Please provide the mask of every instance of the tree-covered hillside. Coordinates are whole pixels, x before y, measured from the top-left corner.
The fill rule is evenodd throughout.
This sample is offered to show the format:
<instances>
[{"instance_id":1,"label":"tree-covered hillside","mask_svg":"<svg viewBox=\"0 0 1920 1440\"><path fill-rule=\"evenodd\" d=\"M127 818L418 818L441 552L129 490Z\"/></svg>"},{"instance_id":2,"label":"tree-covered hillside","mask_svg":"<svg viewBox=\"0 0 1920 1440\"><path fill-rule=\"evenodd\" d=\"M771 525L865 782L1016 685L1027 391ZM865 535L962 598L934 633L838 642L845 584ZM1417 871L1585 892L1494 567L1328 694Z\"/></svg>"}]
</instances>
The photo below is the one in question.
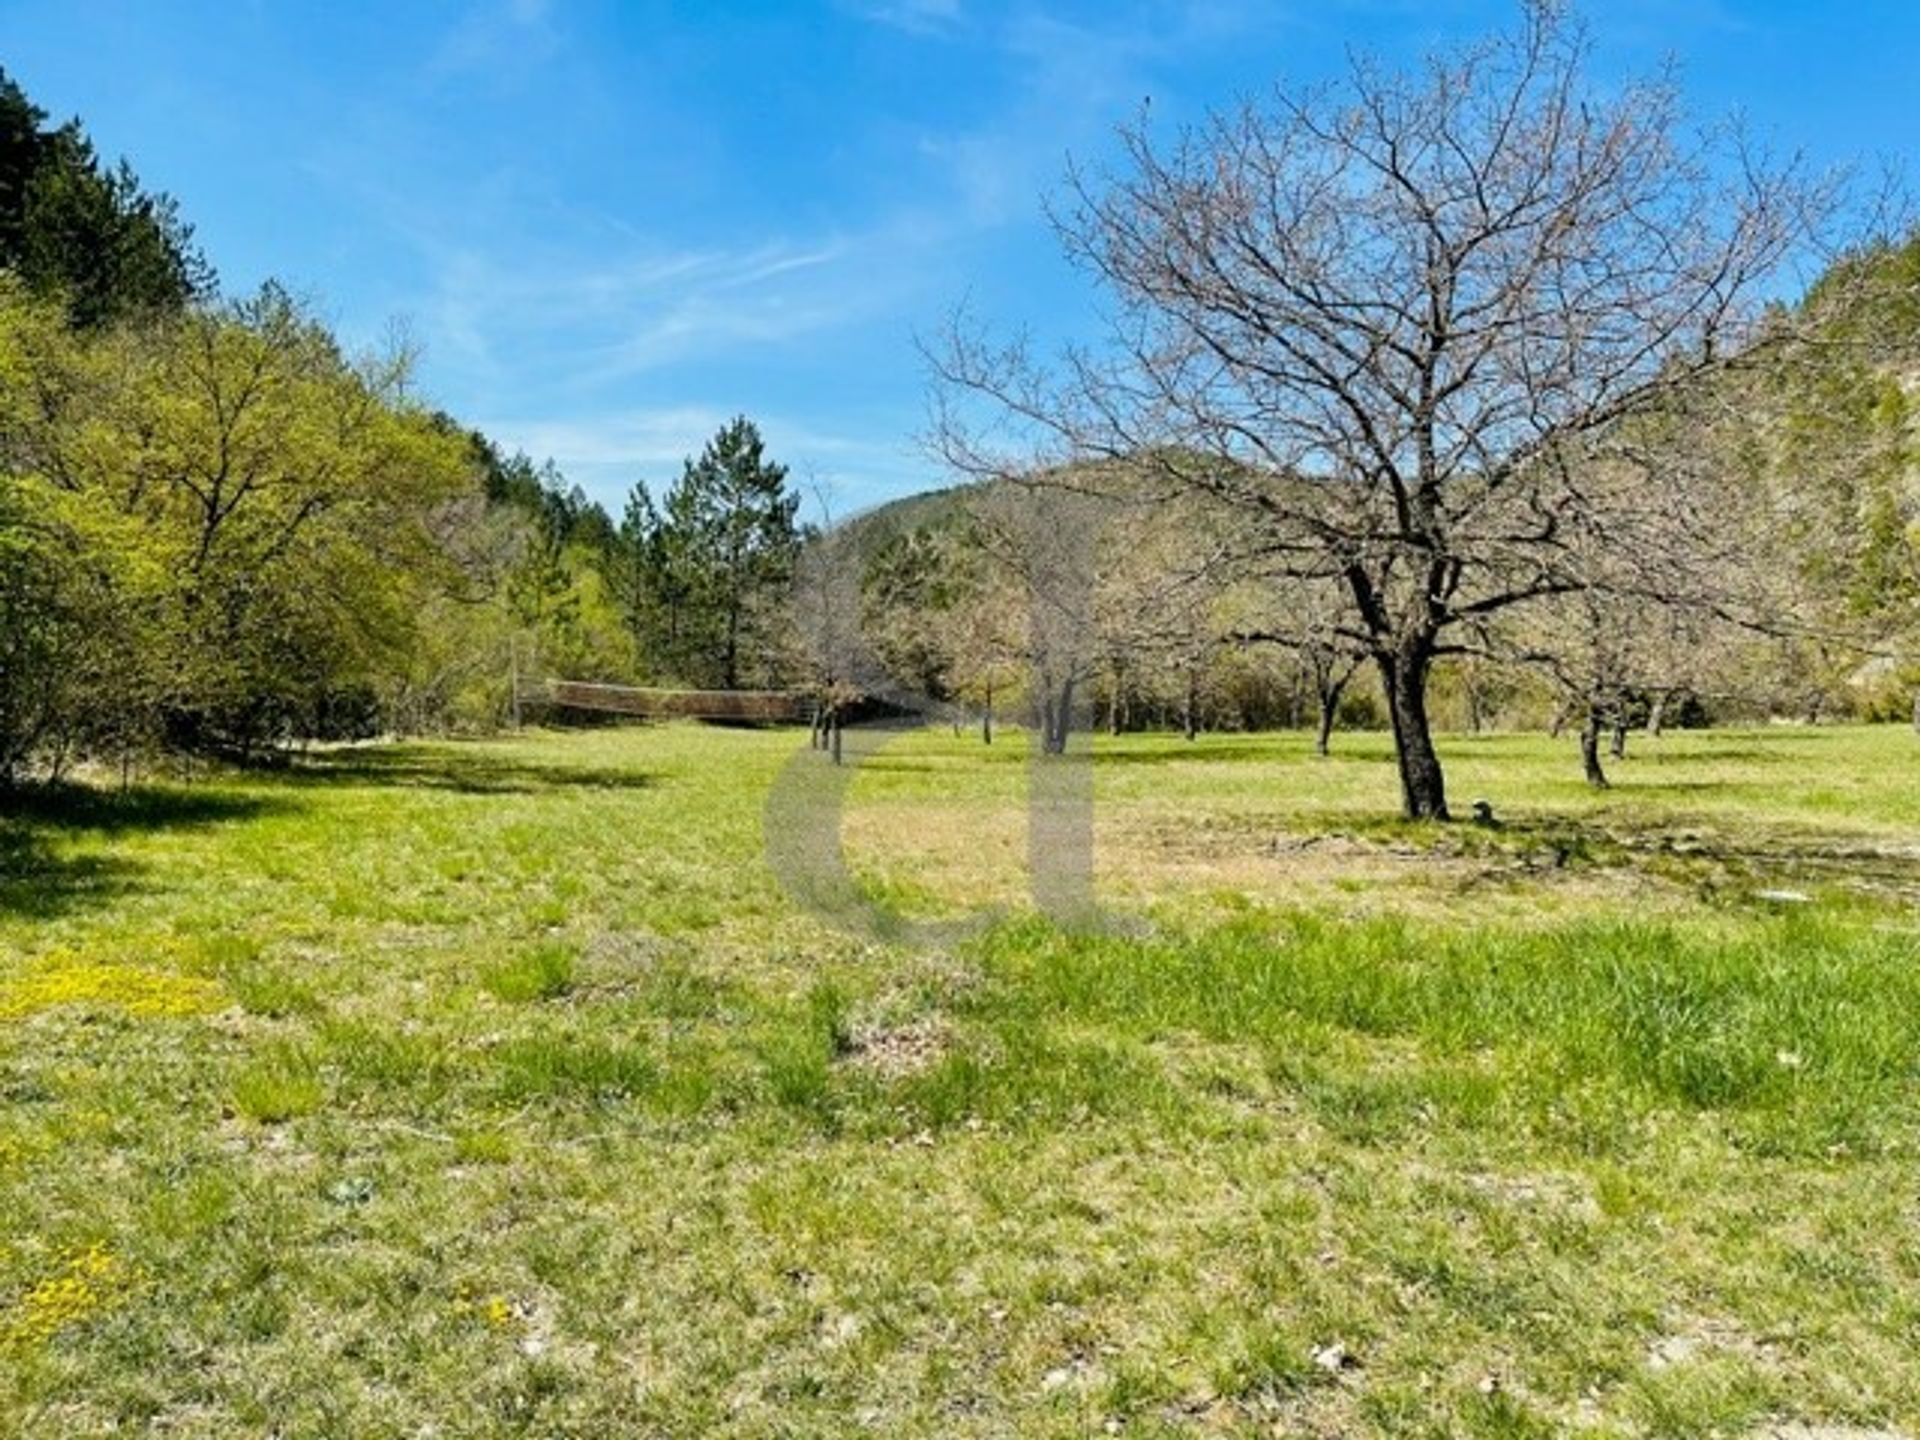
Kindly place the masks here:
<instances>
[{"instance_id":1,"label":"tree-covered hillside","mask_svg":"<svg viewBox=\"0 0 1920 1440\"><path fill-rule=\"evenodd\" d=\"M54 126L14 83L0 75L0 781L62 773L82 759L122 766L161 752L259 759L304 739L496 725L511 712L513 675L724 684L788 679L784 595L798 541L797 501L748 420L728 425L653 513L643 487L623 527L553 467L501 447L416 397L414 355L403 346L355 352L303 301L271 283L252 296L222 297L172 199L143 187L128 164L104 165L77 120Z\"/></svg>"}]
</instances>

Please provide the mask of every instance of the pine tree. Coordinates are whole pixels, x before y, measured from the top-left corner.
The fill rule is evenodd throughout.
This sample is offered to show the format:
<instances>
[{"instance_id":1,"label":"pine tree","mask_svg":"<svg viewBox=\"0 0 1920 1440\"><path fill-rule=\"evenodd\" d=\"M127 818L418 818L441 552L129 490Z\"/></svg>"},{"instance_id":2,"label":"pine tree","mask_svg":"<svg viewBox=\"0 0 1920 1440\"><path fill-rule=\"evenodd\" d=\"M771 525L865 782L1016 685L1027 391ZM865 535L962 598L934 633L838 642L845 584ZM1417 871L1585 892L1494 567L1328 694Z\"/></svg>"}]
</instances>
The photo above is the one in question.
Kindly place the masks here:
<instances>
[{"instance_id":1,"label":"pine tree","mask_svg":"<svg viewBox=\"0 0 1920 1440\"><path fill-rule=\"evenodd\" d=\"M788 468L768 459L758 428L742 416L722 427L696 460L690 459L658 508L643 484L633 490L622 528L623 569L632 577L624 589L630 624L655 674L689 683L739 689L745 678L771 679L777 669L778 631L799 548L798 496L787 489Z\"/></svg>"},{"instance_id":2,"label":"pine tree","mask_svg":"<svg viewBox=\"0 0 1920 1440\"><path fill-rule=\"evenodd\" d=\"M36 291L61 296L74 323L88 328L133 314L176 310L213 289L211 270L192 244L191 233L170 196L145 191L127 163L104 167L77 120L47 129L47 116L0 70L0 266L14 271Z\"/></svg>"}]
</instances>

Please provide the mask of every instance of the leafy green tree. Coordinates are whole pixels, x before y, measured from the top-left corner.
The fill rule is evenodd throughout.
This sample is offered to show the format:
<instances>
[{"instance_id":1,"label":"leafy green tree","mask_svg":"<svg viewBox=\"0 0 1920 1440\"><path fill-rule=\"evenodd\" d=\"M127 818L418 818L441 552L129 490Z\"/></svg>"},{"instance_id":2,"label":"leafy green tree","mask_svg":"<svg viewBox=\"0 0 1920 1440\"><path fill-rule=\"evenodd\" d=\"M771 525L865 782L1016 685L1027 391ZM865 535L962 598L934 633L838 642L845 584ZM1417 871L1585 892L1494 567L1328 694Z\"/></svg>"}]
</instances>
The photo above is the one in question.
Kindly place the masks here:
<instances>
[{"instance_id":1,"label":"leafy green tree","mask_svg":"<svg viewBox=\"0 0 1920 1440\"><path fill-rule=\"evenodd\" d=\"M423 591L453 578L434 517L474 486L464 449L405 397L409 358L403 352L350 359L310 313L271 286L251 299L103 332L72 331L14 281L0 305L0 364L11 379L0 438L6 581L0 645L23 657L4 682L13 766L34 751L103 750L102 738L141 725L178 745L250 755L269 743L330 730L352 713L364 729L385 675L415 641Z\"/></svg>"},{"instance_id":2,"label":"leafy green tree","mask_svg":"<svg viewBox=\"0 0 1920 1440\"><path fill-rule=\"evenodd\" d=\"M92 431L89 446L103 464L125 453L113 435L92 425L108 392L102 359L69 327L59 303L31 296L17 279L0 273L0 783L10 783L37 757L58 773L68 756L89 752L123 752L150 732L165 674L165 648L158 635L165 581L139 525L97 492L80 485L65 445L52 439Z\"/></svg>"},{"instance_id":3,"label":"leafy green tree","mask_svg":"<svg viewBox=\"0 0 1920 1440\"><path fill-rule=\"evenodd\" d=\"M478 431L463 431L486 503L486 515L464 517L464 539L476 543L469 587L505 607L497 617L481 617L473 604L436 607L441 620L455 626L455 634L434 648L447 659L415 693L445 694L443 679L469 671L474 652L462 650L458 634L464 626L478 625L494 637L481 650L499 678L517 662L522 671L609 681L631 680L635 673L619 599L619 539L605 510L567 480L550 460L540 465L523 453L506 454ZM500 717L509 709L503 687L498 705L462 703L461 712L468 721ZM488 689L463 680L460 687L471 694ZM440 423L457 432L457 423L443 416Z\"/></svg>"}]
</instances>

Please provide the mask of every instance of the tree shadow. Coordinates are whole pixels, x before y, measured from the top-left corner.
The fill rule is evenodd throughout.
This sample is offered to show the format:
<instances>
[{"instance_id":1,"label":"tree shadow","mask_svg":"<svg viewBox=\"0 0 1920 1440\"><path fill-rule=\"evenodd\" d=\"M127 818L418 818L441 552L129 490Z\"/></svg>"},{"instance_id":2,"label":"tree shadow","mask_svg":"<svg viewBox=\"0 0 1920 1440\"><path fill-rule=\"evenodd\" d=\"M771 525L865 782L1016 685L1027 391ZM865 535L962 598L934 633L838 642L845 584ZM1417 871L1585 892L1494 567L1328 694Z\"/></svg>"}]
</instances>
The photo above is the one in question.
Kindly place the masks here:
<instances>
[{"instance_id":1,"label":"tree shadow","mask_svg":"<svg viewBox=\"0 0 1920 1440\"><path fill-rule=\"evenodd\" d=\"M1655 763L1753 762L1768 763L1793 763L1804 759L1788 748L1787 741L1792 737L1782 737L1772 745L1763 740L1743 741L1715 741L1691 745L1684 749L1662 750L1660 739L1637 737L1630 743L1629 755L1625 763L1630 765L1639 759Z\"/></svg>"},{"instance_id":2,"label":"tree shadow","mask_svg":"<svg viewBox=\"0 0 1920 1440\"><path fill-rule=\"evenodd\" d=\"M1272 734L1262 738L1228 739L1204 737L1183 747L1117 748L1104 743L1106 737L1096 737L1093 748L1096 764L1102 767L1119 766L1158 766L1211 761L1277 761L1298 759L1296 752L1311 747L1311 734L1299 734L1276 740ZM1363 760L1376 759L1374 755L1348 755L1337 758Z\"/></svg>"},{"instance_id":3,"label":"tree shadow","mask_svg":"<svg viewBox=\"0 0 1920 1440\"><path fill-rule=\"evenodd\" d=\"M1685 884L1707 892L1743 892L1767 888L1841 887L1864 895L1907 901L1920 897L1920 848L1848 831L1789 824L1744 824L1737 815L1694 809L1638 814L1603 809L1588 813L1541 812L1503 817L1491 826L1467 822L1437 828L1378 818L1320 816L1306 824L1309 833L1337 832L1364 843L1396 848L1410 855L1463 860L1484 866L1489 878L1503 873L1517 878L1554 871L1617 872ZM1733 787L1707 784L1686 789L1722 793ZM1302 829L1302 816L1288 816L1288 829Z\"/></svg>"},{"instance_id":4,"label":"tree shadow","mask_svg":"<svg viewBox=\"0 0 1920 1440\"><path fill-rule=\"evenodd\" d=\"M284 778L295 785L334 785L351 787L432 789L474 795L528 794L565 789L634 790L654 785L654 776L631 768L537 763L463 751L455 747L397 746L320 752L298 759L284 773Z\"/></svg>"},{"instance_id":5,"label":"tree shadow","mask_svg":"<svg viewBox=\"0 0 1920 1440\"><path fill-rule=\"evenodd\" d=\"M12 828L0 828L0 918L15 917L45 921L82 906L103 904L132 888L139 867L121 858L96 855L60 856L41 835Z\"/></svg>"},{"instance_id":6,"label":"tree shadow","mask_svg":"<svg viewBox=\"0 0 1920 1440\"><path fill-rule=\"evenodd\" d=\"M29 828L46 831L94 831L109 835L190 828L236 819L249 818L274 809L286 808L286 802L267 795L221 789L141 785L121 792L76 784L30 788L0 796L0 828Z\"/></svg>"},{"instance_id":7,"label":"tree shadow","mask_svg":"<svg viewBox=\"0 0 1920 1440\"><path fill-rule=\"evenodd\" d=\"M84 834L107 837L192 828L255 816L285 804L268 796L144 787L122 792L101 791L82 786L58 786L14 792L0 798L0 915L48 920L75 908L102 904L135 887L142 865L121 856L71 852L59 842Z\"/></svg>"}]
</instances>

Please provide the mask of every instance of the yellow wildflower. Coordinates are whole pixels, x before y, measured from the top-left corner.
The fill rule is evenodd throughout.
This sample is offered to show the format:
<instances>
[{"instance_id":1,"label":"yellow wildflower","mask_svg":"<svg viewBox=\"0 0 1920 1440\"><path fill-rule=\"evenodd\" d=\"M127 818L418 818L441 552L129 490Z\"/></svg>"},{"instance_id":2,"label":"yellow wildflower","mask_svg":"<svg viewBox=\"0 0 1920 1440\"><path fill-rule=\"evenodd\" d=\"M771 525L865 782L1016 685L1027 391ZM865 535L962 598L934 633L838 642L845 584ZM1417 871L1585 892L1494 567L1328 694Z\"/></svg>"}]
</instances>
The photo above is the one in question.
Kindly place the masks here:
<instances>
[{"instance_id":1,"label":"yellow wildflower","mask_svg":"<svg viewBox=\"0 0 1920 1440\"><path fill-rule=\"evenodd\" d=\"M212 980L131 966L98 964L56 956L23 973L0 982L0 1019L15 1019L58 1006L113 1007L135 1016L181 1016L205 1012L219 1007L220 987Z\"/></svg>"},{"instance_id":2,"label":"yellow wildflower","mask_svg":"<svg viewBox=\"0 0 1920 1440\"><path fill-rule=\"evenodd\" d=\"M61 1268L29 1287L0 1318L0 1341L15 1344L44 1342L70 1325L87 1318L120 1297L133 1284L132 1270L103 1246L96 1244L66 1254Z\"/></svg>"}]
</instances>

